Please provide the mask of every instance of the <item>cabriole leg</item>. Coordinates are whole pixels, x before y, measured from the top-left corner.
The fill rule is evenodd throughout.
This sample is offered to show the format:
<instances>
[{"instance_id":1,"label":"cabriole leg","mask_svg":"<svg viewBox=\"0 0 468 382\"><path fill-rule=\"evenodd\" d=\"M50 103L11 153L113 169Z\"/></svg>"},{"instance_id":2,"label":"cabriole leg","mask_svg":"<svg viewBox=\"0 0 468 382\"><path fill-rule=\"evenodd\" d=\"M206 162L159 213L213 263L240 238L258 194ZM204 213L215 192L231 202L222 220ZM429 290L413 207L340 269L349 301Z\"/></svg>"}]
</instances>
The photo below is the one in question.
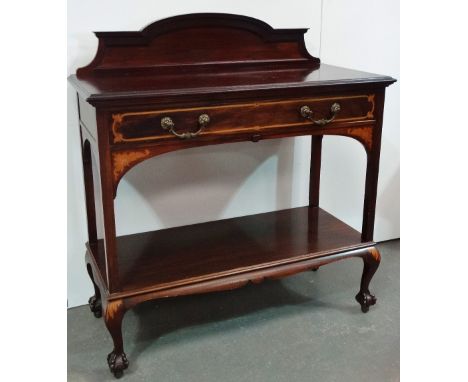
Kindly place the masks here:
<instances>
[{"instance_id":1,"label":"cabriole leg","mask_svg":"<svg viewBox=\"0 0 468 382\"><path fill-rule=\"evenodd\" d=\"M90 309L93 313L96 318L100 318L102 315L102 307L100 290L95 282L90 264L87 264L87 270L90 278L93 284L94 289L95 293L94 295L90 297L88 301Z\"/></svg>"},{"instance_id":2,"label":"cabriole leg","mask_svg":"<svg viewBox=\"0 0 468 382\"><path fill-rule=\"evenodd\" d=\"M368 252L362 257L364 262L364 266L359 293L355 297L358 303L361 305L361 309L364 313L368 312L370 306L375 304L377 300L376 297L369 292L369 286L370 282L378 267L380 263L381 257L379 252L374 246L368 250Z\"/></svg>"},{"instance_id":3,"label":"cabriole leg","mask_svg":"<svg viewBox=\"0 0 468 382\"><path fill-rule=\"evenodd\" d=\"M106 326L113 339L114 347L112 352L107 357L108 366L116 378L120 378L123 374L123 371L128 367L129 363L123 349L122 326L122 322L125 312L124 303L120 300L116 300L112 301L109 301L106 307L104 318Z\"/></svg>"}]
</instances>

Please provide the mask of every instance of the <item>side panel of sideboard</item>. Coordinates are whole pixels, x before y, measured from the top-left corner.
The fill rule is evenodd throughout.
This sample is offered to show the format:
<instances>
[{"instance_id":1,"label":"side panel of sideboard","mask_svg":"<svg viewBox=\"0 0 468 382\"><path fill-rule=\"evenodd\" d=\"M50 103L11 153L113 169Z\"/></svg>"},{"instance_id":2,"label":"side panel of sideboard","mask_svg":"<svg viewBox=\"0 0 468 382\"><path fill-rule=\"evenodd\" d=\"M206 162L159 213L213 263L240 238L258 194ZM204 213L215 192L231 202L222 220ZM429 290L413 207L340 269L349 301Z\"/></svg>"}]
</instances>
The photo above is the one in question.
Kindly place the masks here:
<instances>
[{"instance_id":1,"label":"side panel of sideboard","mask_svg":"<svg viewBox=\"0 0 468 382\"><path fill-rule=\"evenodd\" d=\"M103 187L103 182L105 185L105 178L103 175L103 168L106 164L106 159L109 156L103 155L102 146L106 144L107 140L98 134L98 114L95 108L88 103L81 97L77 95L79 111L79 118L84 182L85 190L87 220L88 232L88 242L91 247L96 247L99 239L104 239L106 246L103 258L98 258L94 259L96 267L100 270L101 275L94 275L94 279L102 278L106 288L111 291L111 285L118 285L118 278L116 252L112 250L115 240L115 225L113 222L113 199L111 202L112 208L110 217L108 207L110 203ZM112 224L108 224L111 217L112 219Z\"/></svg>"}]
</instances>

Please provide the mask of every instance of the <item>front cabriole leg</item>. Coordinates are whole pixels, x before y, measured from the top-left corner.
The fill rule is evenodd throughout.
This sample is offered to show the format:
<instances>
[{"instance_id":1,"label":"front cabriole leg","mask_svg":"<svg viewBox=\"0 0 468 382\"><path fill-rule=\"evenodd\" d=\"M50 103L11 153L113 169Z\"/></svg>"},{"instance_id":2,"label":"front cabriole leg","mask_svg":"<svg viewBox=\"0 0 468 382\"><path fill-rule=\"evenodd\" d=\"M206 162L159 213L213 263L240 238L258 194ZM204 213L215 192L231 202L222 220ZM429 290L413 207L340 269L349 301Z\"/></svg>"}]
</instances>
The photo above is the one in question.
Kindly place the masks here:
<instances>
[{"instance_id":1,"label":"front cabriole leg","mask_svg":"<svg viewBox=\"0 0 468 382\"><path fill-rule=\"evenodd\" d=\"M113 300L108 302L105 311L104 318L106 326L112 337L114 345L113 351L108 355L107 360L110 370L116 378L119 378L123 375L123 371L128 367L129 363L123 349L122 326L122 322L125 312L125 308L122 300Z\"/></svg>"},{"instance_id":2,"label":"front cabriole leg","mask_svg":"<svg viewBox=\"0 0 468 382\"><path fill-rule=\"evenodd\" d=\"M374 305L377 301L376 297L369 292L369 284L378 267L380 263L381 257L379 251L374 247L368 249L362 257L364 262L364 266L359 293L355 297L357 301L361 306L361 310L365 313L368 312L370 306Z\"/></svg>"}]
</instances>

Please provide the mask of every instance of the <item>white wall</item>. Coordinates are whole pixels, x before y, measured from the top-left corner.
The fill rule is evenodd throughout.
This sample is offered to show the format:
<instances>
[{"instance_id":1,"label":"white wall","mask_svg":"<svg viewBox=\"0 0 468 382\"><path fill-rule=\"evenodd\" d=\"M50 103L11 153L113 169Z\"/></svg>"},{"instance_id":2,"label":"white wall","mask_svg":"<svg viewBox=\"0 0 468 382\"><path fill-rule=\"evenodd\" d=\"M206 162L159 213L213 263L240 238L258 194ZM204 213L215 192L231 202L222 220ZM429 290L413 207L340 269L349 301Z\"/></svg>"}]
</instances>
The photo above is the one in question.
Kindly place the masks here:
<instances>
[{"instance_id":1,"label":"white wall","mask_svg":"<svg viewBox=\"0 0 468 382\"><path fill-rule=\"evenodd\" d=\"M381 74L389 75L399 80L399 2L394 0L324 0L323 5L322 30L320 59L326 63ZM325 137L323 149L323 166L321 203L322 207L357 229L361 229L362 217L360 213L363 202L366 157L362 148L343 137ZM400 161L399 136L399 81L387 88L382 139L379 180L374 240L381 241L399 237L400 225L399 189Z\"/></svg>"},{"instance_id":2,"label":"white wall","mask_svg":"<svg viewBox=\"0 0 468 382\"><path fill-rule=\"evenodd\" d=\"M117 235L125 234L236 216L246 215L308 204L308 178L310 151L310 137L296 138L206 147L181 151L164 155L145 162L131 170L120 183L115 203ZM167 4L150 0L130 1L102 0L98 2L89 0L68 1L68 72L73 73L77 68L86 64L94 57L98 42L91 31L120 30L136 30L157 19L179 14L199 12L222 12L243 14L261 19L277 28L310 27L305 40L310 53L320 57L320 45L324 62L394 75L398 75L398 59L392 58L394 65L387 64L385 58L387 43L375 47L376 55L365 60L361 55L362 38L372 43L379 38L379 26L368 35L354 30L350 34L347 28L354 28L354 19L347 20L348 26L337 25L333 15L327 16L327 10L343 12L340 8L346 1L324 1L323 12L324 26L321 45L321 1L294 0L286 2L256 1L180 1ZM93 291L84 266L84 243L86 239L85 211L75 94L69 85L68 97L68 305L73 306L84 304ZM324 141L324 169L322 193L322 205L356 228L360 230L362 212L364 153L360 145L353 140L326 137ZM398 173L394 171L399 162L398 149L398 91L389 98L384 128L391 131L384 134L382 170L376 233L376 240L398 238L399 212L390 195L399 191ZM398 38L393 36L390 43L398 57ZM395 11L390 19L397 23L398 15ZM368 18L361 18L364 23L374 27ZM344 48L356 45L357 50Z\"/></svg>"}]
</instances>

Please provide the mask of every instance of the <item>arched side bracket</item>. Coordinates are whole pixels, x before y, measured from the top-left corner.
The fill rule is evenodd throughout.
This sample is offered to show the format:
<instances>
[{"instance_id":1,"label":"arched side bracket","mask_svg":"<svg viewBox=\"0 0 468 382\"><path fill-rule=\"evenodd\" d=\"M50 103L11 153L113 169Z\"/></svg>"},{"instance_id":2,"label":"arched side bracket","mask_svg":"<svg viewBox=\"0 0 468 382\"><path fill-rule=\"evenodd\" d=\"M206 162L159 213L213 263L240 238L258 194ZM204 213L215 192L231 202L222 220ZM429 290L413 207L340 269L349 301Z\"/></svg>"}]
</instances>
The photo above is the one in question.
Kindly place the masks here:
<instances>
[{"instance_id":1,"label":"arched side bracket","mask_svg":"<svg viewBox=\"0 0 468 382\"><path fill-rule=\"evenodd\" d=\"M212 145L213 143L209 141L193 141L189 142L180 140L181 141L168 145L153 145L146 147L131 148L122 150L111 151L113 182L113 196L116 197L118 185L122 177L133 167L147 159L166 153L178 150L201 146ZM232 142L237 141L245 141L245 139L240 138L236 139L233 139Z\"/></svg>"},{"instance_id":2,"label":"arched side bracket","mask_svg":"<svg viewBox=\"0 0 468 382\"><path fill-rule=\"evenodd\" d=\"M116 197L117 187L122 177L133 167L147 159L166 153L182 149L185 149L199 146L212 145L214 142L206 141L195 141L189 142L185 141L181 141L170 145L159 145L126 149L122 150L116 150L112 152L113 182L114 198ZM314 131L312 135L316 134L329 135L338 135L350 137L355 139L363 145L367 153L370 152L373 144L374 130L374 124L360 127L349 127L330 129L322 129ZM230 142L250 140L242 137L232 138ZM263 138L267 139L270 137L266 136ZM276 136L272 136L269 138L276 138ZM297 133L292 135L298 135Z\"/></svg>"},{"instance_id":3,"label":"arched side bracket","mask_svg":"<svg viewBox=\"0 0 468 382\"><path fill-rule=\"evenodd\" d=\"M128 150L113 152L112 154L113 180L113 195L115 199L118 185L120 181L124 174L137 164L157 154L152 155L150 149L136 149L132 150Z\"/></svg>"},{"instance_id":4,"label":"arched side bracket","mask_svg":"<svg viewBox=\"0 0 468 382\"><path fill-rule=\"evenodd\" d=\"M349 137L354 139L361 143L365 150L368 155L372 148L374 141L374 136L375 126L364 126L362 127L357 127L341 129L327 131L322 135L337 135Z\"/></svg>"},{"instance_id":5,"label":"arched side bracket","mask_svg":"<svg viewBox=\"0 0 468 382\"><path fill-rule=\"evenodd\" d=\"M373 236L375 216L375 210L377 194L378 169L380 150L381 128L382 127L377 124L372 126L358 127L354 128L347 132L336 132L333 134L347 136L357 140L365 147L367 158L365 189L363 215L361 238L362 242L366 242L373 241ZM358 299L361 304L363 302Z\"/></svg>"}]
</instances>

